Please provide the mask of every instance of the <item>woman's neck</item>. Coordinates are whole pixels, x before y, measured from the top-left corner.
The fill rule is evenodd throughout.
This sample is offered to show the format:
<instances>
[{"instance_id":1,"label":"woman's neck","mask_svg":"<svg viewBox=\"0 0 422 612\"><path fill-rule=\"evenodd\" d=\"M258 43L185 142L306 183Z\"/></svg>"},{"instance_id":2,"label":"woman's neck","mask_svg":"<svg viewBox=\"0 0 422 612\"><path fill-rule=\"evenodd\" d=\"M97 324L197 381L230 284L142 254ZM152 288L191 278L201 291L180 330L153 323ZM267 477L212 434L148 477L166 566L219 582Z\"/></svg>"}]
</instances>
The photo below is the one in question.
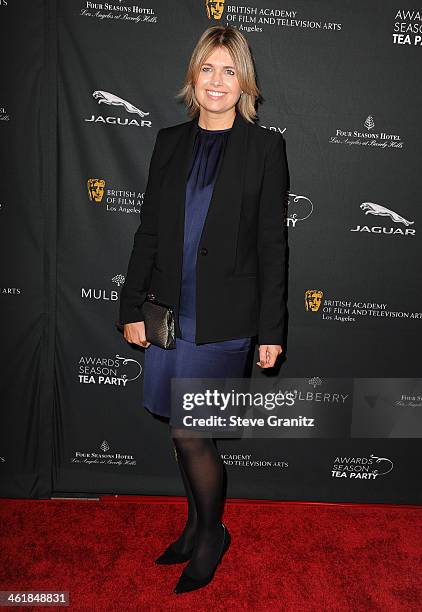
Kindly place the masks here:
<instances>
[{"instance_id":1,"label":"woman's neck","mask_svg":"<svg viewBox=\"0 0 422 612\"><path fill-rule=\"evenodd\" d=\"M200 114L198 118L198 125L202 128L208 130L222 130L227 129L232 127L236 116L236 112L230 114L230 116L222 115L212 115L201 110Z\"/></svg>"}]
</instances>

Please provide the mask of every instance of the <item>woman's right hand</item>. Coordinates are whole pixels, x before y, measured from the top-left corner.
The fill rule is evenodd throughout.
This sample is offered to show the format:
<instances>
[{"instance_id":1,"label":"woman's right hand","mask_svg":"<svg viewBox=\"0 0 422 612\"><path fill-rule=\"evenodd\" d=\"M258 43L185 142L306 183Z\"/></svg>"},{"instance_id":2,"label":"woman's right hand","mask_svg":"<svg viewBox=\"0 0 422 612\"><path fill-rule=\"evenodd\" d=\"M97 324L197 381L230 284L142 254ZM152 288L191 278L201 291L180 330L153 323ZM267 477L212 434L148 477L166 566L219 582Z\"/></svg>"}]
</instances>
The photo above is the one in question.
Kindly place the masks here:
<instances>
[{"instance_id":1,"label":"woman's right hand","mask_svg":"<svg viewBox=\"0 0 422 612\"><path fill-rule=\"evenodd\" d=\"M136 344L144 348L148 348L151 343L146 340L145 325L144 321L135 322L124 324L124 329L123 333L124 337L127 341L131 343Z\"/></svg>"}]
</instances>

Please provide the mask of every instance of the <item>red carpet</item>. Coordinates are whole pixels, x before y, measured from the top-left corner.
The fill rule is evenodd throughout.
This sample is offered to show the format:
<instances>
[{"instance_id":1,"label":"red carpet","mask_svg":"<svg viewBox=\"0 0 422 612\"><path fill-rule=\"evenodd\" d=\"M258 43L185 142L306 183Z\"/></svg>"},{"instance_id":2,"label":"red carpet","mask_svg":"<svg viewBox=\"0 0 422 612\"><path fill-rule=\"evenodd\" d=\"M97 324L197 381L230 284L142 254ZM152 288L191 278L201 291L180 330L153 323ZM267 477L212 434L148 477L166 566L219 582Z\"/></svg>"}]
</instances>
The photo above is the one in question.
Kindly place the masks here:
<instances>
[{"instance_id":1,"label":"red carpet","mask_svg":"<svg viewBox=\"0 0 422 612\"><path fill-rule=\"evenodd\" d=\"M173 588L184 566L157 566L152 562L177 535L184 525L185 501L179 498L103 497L101 501L53 500L0 500L1 555L0 564L0 590L66 590L70 592L70 610L94 610L221 610L319 612L420 611L422 607L422 508L413 506L303 504L292 502L250 502L231 500L227 503L224 521L232 535L232 544L219 567L211 584L195 593L175 595ZM47 609L26 607L21 609Z\"/></svg>"}]
</instances>

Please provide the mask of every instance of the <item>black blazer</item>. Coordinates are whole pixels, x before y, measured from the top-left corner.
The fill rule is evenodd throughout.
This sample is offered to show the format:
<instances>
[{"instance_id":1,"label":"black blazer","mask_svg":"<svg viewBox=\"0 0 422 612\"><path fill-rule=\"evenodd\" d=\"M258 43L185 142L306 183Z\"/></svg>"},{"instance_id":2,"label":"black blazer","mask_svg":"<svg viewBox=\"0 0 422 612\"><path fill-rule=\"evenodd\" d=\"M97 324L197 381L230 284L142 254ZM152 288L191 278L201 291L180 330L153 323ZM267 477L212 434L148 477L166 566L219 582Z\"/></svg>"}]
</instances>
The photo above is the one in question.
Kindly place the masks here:
<instances>
[{"instance_id":1,"label":"black blazer","mask_svg":"<svg viewBox=\"0 0 422 612\"><path fill-rule=\"evenodd\" d=\"M196 270L196 344L219 341L257 335L259 344L283 344L286 311L285 294L286 227L284 222L287 188L287 166L282 135L246 121L237 111L216 180L198 248ZM149 170L149 174L141 210L141 223L135 234L125 282L121 292L119 319L121 323L143 321L142 305L148 293L153 293L157 300L175 307L176 336L180 338L178 315L183 244L185 191L198 117L193 120L158 130Z\"/></svg>"}]
</instances>

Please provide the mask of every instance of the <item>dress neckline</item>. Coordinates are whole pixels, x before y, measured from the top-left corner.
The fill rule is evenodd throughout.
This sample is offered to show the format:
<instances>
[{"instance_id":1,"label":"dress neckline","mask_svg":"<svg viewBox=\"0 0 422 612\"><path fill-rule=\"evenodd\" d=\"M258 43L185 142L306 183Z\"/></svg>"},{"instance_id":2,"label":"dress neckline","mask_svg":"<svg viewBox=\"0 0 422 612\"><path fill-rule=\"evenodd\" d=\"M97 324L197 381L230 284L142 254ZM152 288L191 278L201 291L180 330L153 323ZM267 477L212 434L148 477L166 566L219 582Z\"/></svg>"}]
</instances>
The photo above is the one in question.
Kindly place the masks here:
<instances>
[{"instance_id":1,"label":"dress neckline","mask_svg":"<svg viewBox=\"0 0 422 612\"><path fill-rule=\"evenodd\" d=\"M229 131L233 128L232 127L224 129L218 130L210 130L203 128L198 124L197 126L200 131L204 133L211 134L220 133L224 133Z\"/></svg>"}]
</instances>

